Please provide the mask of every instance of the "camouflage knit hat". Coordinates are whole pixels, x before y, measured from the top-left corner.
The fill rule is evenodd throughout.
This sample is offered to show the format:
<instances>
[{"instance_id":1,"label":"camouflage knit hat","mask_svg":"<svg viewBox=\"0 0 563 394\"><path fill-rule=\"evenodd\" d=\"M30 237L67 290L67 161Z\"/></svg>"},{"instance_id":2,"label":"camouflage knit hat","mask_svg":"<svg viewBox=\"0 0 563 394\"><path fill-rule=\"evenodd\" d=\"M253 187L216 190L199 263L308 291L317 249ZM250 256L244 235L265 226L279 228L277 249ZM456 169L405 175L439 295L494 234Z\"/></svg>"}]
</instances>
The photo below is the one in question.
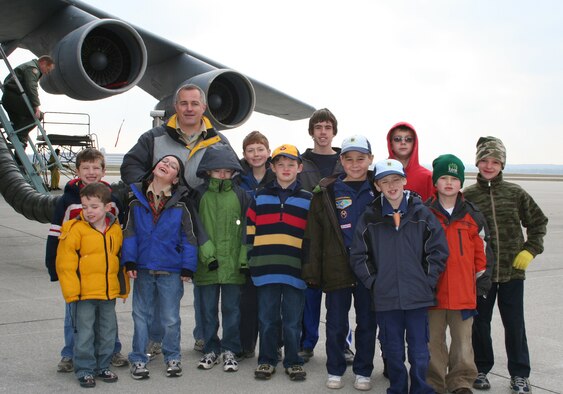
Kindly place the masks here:
<instances>
[{"instance_id":1,"label":"camouflage knit hat","mask_svg":"<svg viewBox=\"0 0 563 394\"><path fill-rule=\"evenodd\" d=\"M454 155L450 154L445 154L438 157L434 160L432 164L433 168L432 179L434 185L440 177L445 176L452 176L458 178L461 182L461 186L463 186L464 178L464 173L465 169L464 165L459 158Z\"/></svg>"},{"instance_id":2,"label":"camouflage knit hat","mask_svg":"<svg viewBox=\"0 0 563 394\"><path fill-rule=\"evenodd\" d=\"M490 136L485 137L480 137L477 143L477 148L475 165L477 166L480 160L490 157L500 161L502 164L502 169L504 169L506 161L506 149L503 143L500 139Z\"/></svg>"}]
</instances>

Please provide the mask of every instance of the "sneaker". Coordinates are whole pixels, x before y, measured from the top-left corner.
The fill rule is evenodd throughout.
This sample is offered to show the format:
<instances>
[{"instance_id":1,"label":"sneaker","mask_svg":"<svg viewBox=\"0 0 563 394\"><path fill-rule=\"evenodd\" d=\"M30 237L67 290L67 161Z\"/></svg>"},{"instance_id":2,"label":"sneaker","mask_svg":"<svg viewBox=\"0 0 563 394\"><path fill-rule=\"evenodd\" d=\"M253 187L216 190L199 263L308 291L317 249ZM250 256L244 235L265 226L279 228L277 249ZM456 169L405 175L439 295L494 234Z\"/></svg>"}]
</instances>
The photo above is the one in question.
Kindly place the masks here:
<instances>
[{"instance_id":1,"label":"sneaker","mask_svg":"<svg viewBox=\"0 0 563 394\"><path fill-rule=\"evenodd\" d=\"M149 358L149 360L153 360L158 354L161 354L162 350L161 343L150 340L147 347L146 352L146 353Z\"/></svg>"},{"instance_id":2,"label":"sneaker","mask_svg":"<svg viewBox=\"0 0 563 394\"><path fill-rule=\"evenodd\" d=\"M276 373L275 372L275 367L269 364L260 364L256 369L254 374L256 379L261 379L266 380L271 378L272 374Z\"/></svg>"},{"instance_id":3,"label":"sneaker","mask_svg":"<svg viewBox=\"0 0 563 394\"><path fill-rule=\"evenodd\" d=\"M284 361L283 360L283 352L281 347L280 346L277 350L278 362Z\"/></svg>"},{"instance_id":4,"label":"sneaker","mask_svg":"<svg viewBox=\"0 0 563 394\"><path fill-rule=\"evenodd\" d=\"M144 379L149 377L149 371L146 367L146 364L143 362L133 362L131 366L130 370L132 378L137 380Z\"/></svg>"},{"instance_id":5,"label":"sneaker","mask_svg":"<svg viewBox=\"0 0 563 394\"><path fill-rule=\"evenodd\" d=\"M357 390L363 391L367 391L371 390L372 386L371 383L371 379L372 378L359 375L356 375L356 376L354 384L354 388Z\"/></svg>"},{"instance_id":6,"label":"sneaker","mask_svg":"<svg viewBox=\"0 0 563 394\"><path fill-rule=\"evenodd\" d=\"M102 371L97 374L97 378L98 378L107 383L112 383L117 381L118 380L118 376L110 370L108 369Z\"/></svg>"},{"instance_id":7,"label":"sneaker","mask_svg":"<svg viewBox=\"0 0 563 394\"><path fill-rule=\"evenodd\" d=\"M513 394L528 394L532 392L528 378L524 377L513 376L512 378L511 376L510 386Z\"/></svg>"},{"instance_id":8,"label":"sneaker","mask_svg":"<svg viewBox=\"0 0 563 394\"><path fill-rule=\"evenodd\" d=\"M343 387L344 383L342 382L342 378L341 376L331 375L329 373L326 383L326 387L330 389L339 389Z\"/></svg>"},{"instance_id":9,"label":"sneaker","mask_svg":"<svg viewBox=\"0 0 563 394\"><path fill-rule=\"evenodd\" d=\"M289 375L289 378L294 381L300 381L305 380L306 376L306 372L305 371L301 365L295 365L285 369L286 374Z\"/></svg>"},{"instance_id":10,"label":"sneaker","mask_svg":"<svg viewBox=\"0 0 563 394\"><path fill-rule=\"evenodd\" d=\"M178 377L182 375L182 371L181 362L178 360L171 360L167 362L166 376L169 377Z\"/></svg>"},{"instance_id":11,"label":"sneaker","mask_svg":"<svg viewBox=\"0 0 563 394\"><path fill-rule=\"evenodd\" d=\"M71 372L74 370L72 358L66 357L62 357L57 366L57 372Z\"/></svg>"},{"instance_id":12,"label":"sneaker","mask_svg":"<svg viewBox=\"0 0 563 394\"><path fill-rule=\"evenodd\" d=\"M314 355L314 350L305 348L298 352L298 355L303 358L304 362L308 362Z\"/></svg>"},{"instance_id":13,"label":"sneaker","mask_svg":"<svg viewBox=\"0 0 563 394\"><path fill-rule=\"evenodd\" d=\"M213 352L211 352L206 354L200 359L198 367L200 369L210 369L212 368L220 362L219 357Z\"/></svg>"},{"instance_id":14,"label":"sneaker","mask_svg":"<svg viewBox=\"0 0 563 394\"><path fill-rule=\"evenodd\" d=\"M453 390L452 393L457 394L473 394L473 391L471 389L467 388L460 388Z\"/></svg>"},{"instance_id":15,"label":"sneaker","mask_svg":"<svg viewBox=\"0 0 563 394\"><path fill-rule=\"evenodd\" d=\"M111 365L115 366L116 367L121 367L128 366L129 364L128 359L119 352L117 352L113 354L111 361Z\"/></svg>"},{"instance_id":16,"label":"sneaker","mask_svg":"<svg viewBox=\"0 0 563 394\"><path fill-rule=\"evenodd\" d=\"M96 383L93 375L85 375L85 376L78 378L78 380L80 384L81 387L88 388L92 388L96 386Z\"/></svg>"},{"instance_id":17,"label":"sneaker","mask_svg":"<svg viewBox=\"0 0 563 394\"><path fill-rule=\"evenodd\" d=\"M230 351L225 351L223 354L223 368L225 372L234 372L238 371L239 367L234 353Z\"/></svg>"},{"instance_id":18,"label":"sneaker","mask_svg":"<svg viewBox=\"0 0 563 394\"><path fill-rule=\"evenodd\" d=\"M194 348L193 349L198 352L203 353L204 347L204 340L202 339L197 339L194 344Z\"/></svg>"},{"instance_id":19,"label":"sneaker","mask_svg":"<svg viewBox=\"0 0 563 394\"><path fill-rule=\"evenodd\" d=\"M347 365L352 365L354 361L355 355L353 351L348 347L344 350L344 354L345 360Z\"/></svg>"},{"instance_id":20,"label":"sneaker","mask_svg":"<svg viewBox=\"0 0 563 394\"><path fill-rule=\"evenodd\" d=\"M491 388L490 383L487 377L486 373L479 372L473 384L473 388L480 390L487 390Z\"/></svg>"}]
</instances>

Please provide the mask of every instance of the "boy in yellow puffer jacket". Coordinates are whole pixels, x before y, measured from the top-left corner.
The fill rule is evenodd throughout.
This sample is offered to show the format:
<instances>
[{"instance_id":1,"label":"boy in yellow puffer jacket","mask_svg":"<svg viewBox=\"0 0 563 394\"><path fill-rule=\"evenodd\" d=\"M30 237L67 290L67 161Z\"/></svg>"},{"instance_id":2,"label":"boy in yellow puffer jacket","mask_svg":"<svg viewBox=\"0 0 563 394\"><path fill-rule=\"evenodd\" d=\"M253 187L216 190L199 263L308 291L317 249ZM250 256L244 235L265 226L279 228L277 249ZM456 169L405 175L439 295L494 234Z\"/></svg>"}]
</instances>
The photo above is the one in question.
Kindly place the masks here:
<instances>
[{"instance_id":1,"label":"boy in yellow puffer jacket","mask_svg":"<svg viewBox=\"0 0 563 394\"><path fill-rule=\"evenodd\" d=\"M121 228L116 218L111 213L111 191L105 184L96 182L87 185L80 192L82 211L79 217L63 224L57 251L56 268L65 301L71 304L71 316L75 326L74 359L74 371L82 387L95 387L95 377L106 382L115 382L118 378L109 368L114 346L117 325L115 309L115 301L117 297L126 298L129 290L128 280L120 266L119 256L123 239Z\"/></svg>"}]
</instances>

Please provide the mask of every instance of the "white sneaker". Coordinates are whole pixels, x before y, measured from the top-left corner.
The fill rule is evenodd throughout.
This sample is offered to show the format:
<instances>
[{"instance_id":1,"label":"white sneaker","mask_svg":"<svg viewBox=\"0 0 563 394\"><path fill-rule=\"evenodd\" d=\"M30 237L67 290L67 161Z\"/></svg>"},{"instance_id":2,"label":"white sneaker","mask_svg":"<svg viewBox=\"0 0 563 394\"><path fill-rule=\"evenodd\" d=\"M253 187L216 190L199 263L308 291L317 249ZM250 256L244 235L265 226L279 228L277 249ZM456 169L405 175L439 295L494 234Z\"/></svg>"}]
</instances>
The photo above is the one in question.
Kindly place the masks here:
<instances>
[{"instance_id":1,"label":"white sneaker","mask_svg":"<svg viewBox=\"0 0 563 394\"><path fill-rule=\"evenodd\" d=\"M198 366L199 369L210 369L212 368L220 362L219 356L217 355L212 351L212 352L205 354L200 360Z\"/></svg>"},{"instance_id":2,"label":"white sneaker","mask_svg":"<svg viewBox=\"0 0 563 394\"><path fill-rule=\"evenodd\" d=\"M234 353L230 351L225 351L223 354L223 367L225 372L234 372L238 371L239 367Z\"/></svg>"},{"instance_id":3,"label":"white sneaker","mask_svg":"<svg viewBox=\"0 0 563 394\"><path fill-rule=\"evenodd\" d=\"M332 375L329 374L326 383L326 387L330 389L339 389L343 387L345 385L342 381L342 376Z\"/></svg>"},{"instance_id":4,"label":"white sneaker","mask_svg":"<svg viewBox=\"0 0 563 394\"><path fill-rule=\"evenodd\" d=\"M354 388L361 391L366 391L371 390L372 386L371 383L371 379L372 378L359 375L356 375L355 381L354 384Z\"/></svg>"}]
</instances>

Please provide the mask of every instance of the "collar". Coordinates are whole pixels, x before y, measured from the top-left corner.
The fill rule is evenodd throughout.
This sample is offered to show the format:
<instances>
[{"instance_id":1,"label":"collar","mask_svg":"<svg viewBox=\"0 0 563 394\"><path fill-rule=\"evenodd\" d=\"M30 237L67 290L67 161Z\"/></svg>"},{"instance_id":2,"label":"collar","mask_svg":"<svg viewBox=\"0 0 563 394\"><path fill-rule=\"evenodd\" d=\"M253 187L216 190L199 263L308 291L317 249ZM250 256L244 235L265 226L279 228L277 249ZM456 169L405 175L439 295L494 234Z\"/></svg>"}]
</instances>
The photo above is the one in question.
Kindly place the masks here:
<instances>
[{"instance_id":1,"label":"collar","mask_svg":"<svg viewBox=\"0 0 563 394\"><path fill-rule=\"evenodd\" d=\"M385 197L385 196L382 195L382 215L385 216L392 216L394 212L399 212L402 216L407 213L408 207L407 199L405 193L403 193L403 197L399 206L397 210L394 209Z\"/></svg>"},{"instance_id":2,"label":"collar","mask_svg":"<svg viewBox=\"0 0 563 394\"><path fill-rule=\"evenodd\" d=\"M172 185L167 186L167 187L162 190L161 190L159 194L156 193L154 189L153 183L151 182L147 188L147 190L146 195L149 196L149 192L153 194L155 200L159 199L163 197L170 197L172 194L171 189L172 191Z\"/></svg>"}]
</instances>

